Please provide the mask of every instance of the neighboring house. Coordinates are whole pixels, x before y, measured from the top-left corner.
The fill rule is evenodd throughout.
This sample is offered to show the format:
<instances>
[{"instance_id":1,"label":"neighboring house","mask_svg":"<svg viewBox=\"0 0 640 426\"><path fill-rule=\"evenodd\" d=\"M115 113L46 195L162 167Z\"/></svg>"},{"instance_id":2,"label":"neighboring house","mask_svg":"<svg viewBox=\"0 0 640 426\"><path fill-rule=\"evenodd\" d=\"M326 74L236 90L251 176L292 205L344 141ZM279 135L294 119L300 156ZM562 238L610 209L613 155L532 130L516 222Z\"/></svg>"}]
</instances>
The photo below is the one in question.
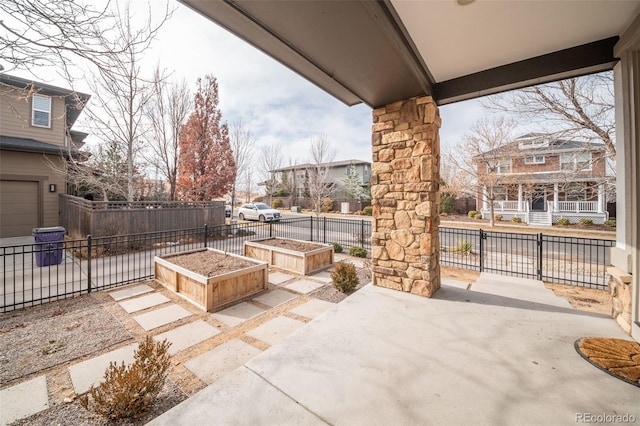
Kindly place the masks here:
<instances>
[{"instance_id":1,"label":"neighboring house","mask_svg":"<svg viewBox=\"0 0 640 426\"><path fill-rule=\"evenodd\" d=\"M483 186L478 190L478 209L484 218L488 218L490 214L489 203L493 200L494 214L500 214L507 220L515 216L520 217L525 223L551 225L561 218L567 218L574 224L582 218L592 219L594 223L602 223L608 219L606 204L607 186L612 187L615 183L614 177L607 174L606 152L603 144L559 139L549 135L532 133L521 137L509 144L474 157L477 167L478 182Z\"/></svg>"},{"instance_id":2,"label":"neighboring house","mask_svg":"<svg viewBox=\"0 0 640 426\"><path fill-rule=\"evenodd\" d=\"M89 95L0 73L0 237L9 237L31 235L33 227L46 227L60 225L59 210L59 194L66 194L66 180L63 172L65 159L80 148L87 134L70 130L88 100Z\"/></svg>"},{"instance_id":3,"label":"neighboring house","mask_svg":"<svg viewBox=\"0 0 640 426\"><path fill-rule=\"evenodd\" d=\"M339 199L349 199L349 189L345 187L345 182L351 174L353 180L359 188L361 194L365 192L370 183L371 173L371 162L356 160L346 160L321 164L320 168L328 168L327 181L327 185L333 185L333 191L329 197ZM279 188L281 192L290 192L292 188L296 198L309 197L308 181L309 177L308 169L316 166L311 164L300 164L292 166L281 168L271 171L272 177L271 181L281 183L286 181L288 188ZM368 198L364 196L359 198Z\"/></svg>"}]
</instances>

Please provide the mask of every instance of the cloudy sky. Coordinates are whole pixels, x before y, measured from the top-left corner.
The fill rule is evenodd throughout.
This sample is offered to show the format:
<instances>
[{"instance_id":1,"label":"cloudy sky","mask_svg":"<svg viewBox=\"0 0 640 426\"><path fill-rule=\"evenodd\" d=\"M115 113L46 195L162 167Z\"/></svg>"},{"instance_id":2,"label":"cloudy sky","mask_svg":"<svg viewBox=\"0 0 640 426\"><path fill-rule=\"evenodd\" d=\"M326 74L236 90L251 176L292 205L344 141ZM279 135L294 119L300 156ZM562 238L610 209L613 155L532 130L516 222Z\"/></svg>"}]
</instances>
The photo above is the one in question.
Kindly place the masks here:
<instances>
[{"instance_id":1,"label":"cloudy sky","mask_svg":"<svg viewBox=\"0 0 640 426\"><path fill-rule=\"evenodd\" d=\"M150 75L157 62L172 73L176 79L185 78L194 88L197 78L211 73L219 80L220 106L224 120L230 123L240 120L251 130L258 146L276 143L283 145L283 163L308 161L309 155L309 143L314 136L323 132L336 152L335 160L357 159L371 161L371 109L365 105L348 107L279 63L175 0L168 0L176 9L173 16L161 30L152 50L145 53L143 64ZM483 113L478 100L441 107L442 118L441 141L443 148L458 143L468 129ZM149 3L140 1L131 2L137 18L146 19L148 3L157 14L164 9L164 2L153 0ZM39 77L46 74L46 82L63 86L69 86L50 71L35 73ZM28 73L13 70L11 74L28 78L34 78ZM90 93L89 89L80 82L73 88Z\"/></svg>"}]
</instances>

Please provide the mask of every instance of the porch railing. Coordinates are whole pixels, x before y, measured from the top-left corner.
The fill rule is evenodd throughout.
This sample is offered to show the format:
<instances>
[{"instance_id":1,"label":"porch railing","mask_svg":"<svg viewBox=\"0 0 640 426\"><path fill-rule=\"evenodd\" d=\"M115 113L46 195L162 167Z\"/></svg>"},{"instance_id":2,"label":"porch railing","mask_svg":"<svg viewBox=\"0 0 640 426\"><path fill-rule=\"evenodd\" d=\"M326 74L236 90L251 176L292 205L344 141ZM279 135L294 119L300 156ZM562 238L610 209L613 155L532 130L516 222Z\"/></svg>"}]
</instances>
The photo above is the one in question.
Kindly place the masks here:
<instances>
[{"instance_id":1,"label":"porch railing","mask_svg":"<svg viewBox=\"0 0 640 426\"><path fill-rule=\"evenodd\" d=\"M581 213L594 213L598 212L598 201L558 201L558 209L553 209L554 205L553 201L548 201L548 206L556 212ZM519 201L507 201L501 200L499 201L494 201L493 203L495 211L508 211L512 212L517 211L527 212L530 211L530 203L527 201L523 201L521 209L519 209Z\"/></svg>"},{"instance_id":2,"label":"porch railing","mask_svg":"<svg viewBox=\"0 0 640 426\"><path fill-rule=\"evenodd\" d=\"M513 211L513 210L517 211L519 206L518 205L518 201L507 201L502 200L498 201L494 201L493 203L495 212L496 211Z\"/></svg>"},{"instance_id":3,"label":"porch railing","mask_svg":"<svg viewBox=\"0 0 640 426\"><path fill-rule=\"evenodd\" d=\"M598 203L595 201L558 201L558 211L563 212L573 212L577 213L586 212L598 212Z\"/></svg>"}]
</instances>

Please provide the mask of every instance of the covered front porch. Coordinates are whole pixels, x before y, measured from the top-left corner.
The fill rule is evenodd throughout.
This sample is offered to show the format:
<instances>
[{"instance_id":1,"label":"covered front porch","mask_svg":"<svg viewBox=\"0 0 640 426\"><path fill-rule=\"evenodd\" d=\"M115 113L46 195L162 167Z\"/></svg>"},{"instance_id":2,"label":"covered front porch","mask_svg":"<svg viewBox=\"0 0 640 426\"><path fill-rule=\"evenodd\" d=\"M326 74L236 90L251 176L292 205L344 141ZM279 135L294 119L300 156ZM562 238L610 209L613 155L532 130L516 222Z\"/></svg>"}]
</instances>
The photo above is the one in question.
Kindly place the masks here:
<instances>
[{"instance_id":1,"label":"covered front porch","mask_svg":"<svg viewBox=\"0 0 640 426\"><path fill-rule=\"evenodd\" d=\"M561 183L530 185L523 184L507 185L493 188L493 202L487 187L483 188L482 204L480 209L483 219L489 218L491 214L491 202L493 206L493 215L501 215L503 220L510 220L514 217L518 217L526 224L552 225L562 218L566 218L572 223L577 223L583 218L592 220L594 224L602 224L610 218L607 209L606 182L585 181L568 184Z\"/></svg>"}]
</instances>

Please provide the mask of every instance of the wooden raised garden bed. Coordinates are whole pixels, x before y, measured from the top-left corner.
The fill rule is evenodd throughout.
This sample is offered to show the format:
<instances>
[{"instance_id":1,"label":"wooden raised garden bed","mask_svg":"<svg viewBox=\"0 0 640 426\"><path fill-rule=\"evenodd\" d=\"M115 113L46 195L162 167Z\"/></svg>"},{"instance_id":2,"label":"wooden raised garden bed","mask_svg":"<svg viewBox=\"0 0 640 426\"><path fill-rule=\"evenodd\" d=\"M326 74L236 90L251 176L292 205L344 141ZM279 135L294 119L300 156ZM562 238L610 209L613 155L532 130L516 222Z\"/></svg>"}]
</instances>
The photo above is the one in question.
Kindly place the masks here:
<instances>
[{"instance_id":1,"label":"wooden raised garden bed","mask_svg":"<svg viewBox=\"0 0 640 426\"><path fill-rule=\"evenodd\" d=\"M184 297L191 302L202 309L210 312L267 289L268 285L268 264L260 261L208 248L204 249L155 257L155 279L166 287Z\"/></svg>"},{"instance_id":2,"label":"wooden raised garden bed","mask_svg":"<svg viewBox=\"0 0 640 426\"><path fill-rule=\"evenodd\" d=\"M269 238L260 240L244 241L244 255L248 257L267 262L272 266L299 274L306 275L325 269L333 264L334 257L333 246L290 239L276 238Z\"/></svg>"}]
</instances>

